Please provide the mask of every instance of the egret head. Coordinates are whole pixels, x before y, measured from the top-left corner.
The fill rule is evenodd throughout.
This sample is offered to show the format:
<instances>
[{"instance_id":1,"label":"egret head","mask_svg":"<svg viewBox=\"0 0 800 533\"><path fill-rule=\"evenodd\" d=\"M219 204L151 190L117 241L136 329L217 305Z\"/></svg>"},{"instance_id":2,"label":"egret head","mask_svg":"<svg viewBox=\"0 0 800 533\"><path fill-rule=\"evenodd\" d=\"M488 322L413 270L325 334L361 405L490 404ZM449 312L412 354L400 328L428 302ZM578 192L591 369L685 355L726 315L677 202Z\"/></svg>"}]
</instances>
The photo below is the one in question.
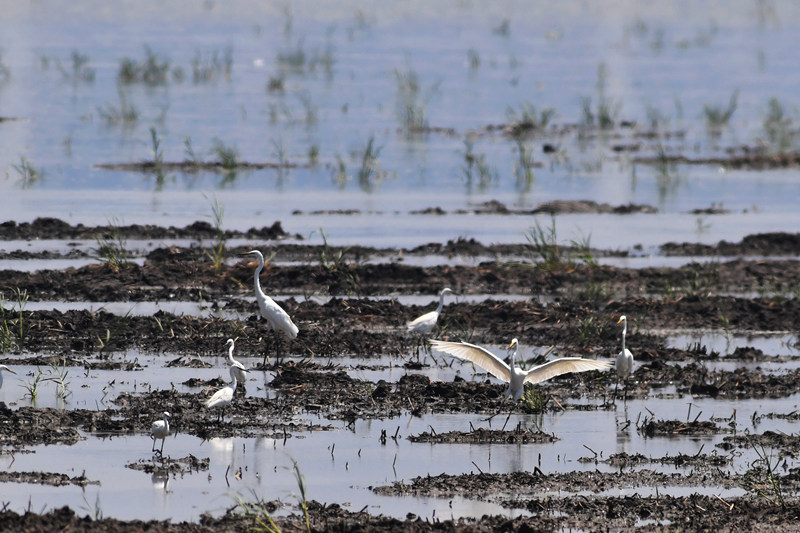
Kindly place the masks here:
<instances>
[{"instance_id":1,"label":"egret head","mask_svg":"<svg viewBox=\"0 0 800 533\"><path fill-rule=\"evenodd\" d=\"M3 370L7 371L13 374L16 374L16 372L10 368L5 365L0 365L0 371Z\"/></svg>"},{"instance_id":2,"label":"egret head","mask_svg":"<svg viewBox=\"0 0 800 533\"><path fill-rule=\"evenodd\" d=\"M163 416L166 418L170 418L171 416L171 414L169 412L165 411L164 413L163 411Z\"/></svg>"},{"instance_id":3,"label":"egret head","mask_svg":"<svg viewBox=\"0 0 800 533\"><path fill-rule=\"evenodd\" d=\"M257 270L259 273L261 269L265 264L265 260L263 255L260 251L256 250L251 250L251 251L241 254L239 253L240 257L251 257L258 261L259 266Z\"/></svg>"},{"instance_id":4,"label":"egret head","mask_svg":"<svg viewBox=\"0 0 800 533\"><path fill-rule=\"evenodd\" d=\"M617 323L617 324L624 323L622 322L626 323L627 320L625 315L622 315L619 319Z\"/></svg>"},{"instance_id":5,"label":"egret head","mask_svg":"<svg viewBox=\"0 0 800 533\"><path fill-rule=\"evenodd\" d=\"M234 339L229 338L228 340L227 338L226 345L228 347L233 347L234 345Z\"/></svg>"},{"instance_id":6,"label":"egret head","mask_svg":"<svg viewBox=\"0 0 800 533\"><path fill-rule=\"evenodd\" d=\"M449 288L445 288L440 292L440 296L442 296L446 294L453 294L453 291Z\"/></svg>"},{"instance_id":7,"label":"egret head","mask_svg":"<svg viewBox=\"0 0 800 533\"><path fill-rule=\"evenodd\" d=\"M515 357L517 352L518 346L518 340L517 338L513 338L511 342L508 346L507 349L509 357Z\"/></svg>"}]
</instances>

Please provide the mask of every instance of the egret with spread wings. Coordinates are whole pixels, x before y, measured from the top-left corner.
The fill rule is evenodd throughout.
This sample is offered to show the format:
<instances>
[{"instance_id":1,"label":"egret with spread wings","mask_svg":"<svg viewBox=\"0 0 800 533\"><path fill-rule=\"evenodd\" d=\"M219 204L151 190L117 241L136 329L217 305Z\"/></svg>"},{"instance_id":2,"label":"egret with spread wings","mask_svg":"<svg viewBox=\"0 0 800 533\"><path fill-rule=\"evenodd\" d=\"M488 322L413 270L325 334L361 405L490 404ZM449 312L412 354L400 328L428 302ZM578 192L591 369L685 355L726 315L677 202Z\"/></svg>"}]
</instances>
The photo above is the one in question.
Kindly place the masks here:
<instances>
[{"instance_id":1,"label":"egret with spread wings","mask_svg":"<svg viewBox=\"0 0 800 533\"><path fill-rule=\"evenodd\" d=\"M524 371L516 365L516 357L518 346L518 341L515 337L508 347L510 363L506 363L502 358L482 347L464 342L454 342L435 340L430 341L431 346L435 349L461 359L470 361L479 366L497 378L509 384L505 397L512 396L515 401L520 399L525 383L538 383L566 373L574 373L595 370L608 370L612 363L577 357L568 357L556 359Z\"/></svg>"}]
</instances>

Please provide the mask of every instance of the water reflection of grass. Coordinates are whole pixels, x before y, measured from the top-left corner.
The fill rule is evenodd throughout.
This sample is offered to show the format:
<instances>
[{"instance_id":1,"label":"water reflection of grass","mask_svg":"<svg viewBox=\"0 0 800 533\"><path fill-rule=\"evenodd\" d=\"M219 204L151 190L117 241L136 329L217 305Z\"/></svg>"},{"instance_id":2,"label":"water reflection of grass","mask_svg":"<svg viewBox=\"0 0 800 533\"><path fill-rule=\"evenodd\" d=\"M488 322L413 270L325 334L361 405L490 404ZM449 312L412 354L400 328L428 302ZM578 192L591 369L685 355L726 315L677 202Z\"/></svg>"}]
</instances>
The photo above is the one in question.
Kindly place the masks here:
<instances>
[{"instance_id":1,"label":"water reflection of grass","mask_svg":"<svg viewBox=\"0 0 800 533\"><path fill-rule=\"evenodd\" d=\"M431 85L427 90L423 90L418 74L412 67L402 70L394 69L397 92L397 100L396 107L398 118L407 134L422 133L428 126L426 111L429 100L437 88L438 84Z\"/></svg>"},{"instance_id":2,"label":"water reflection of grass","mask_svg":"<svg viewBox=\"0 0 800 533\"><path fill-rule=\"evenodd\" d=\"M24 189L31 188L42 180L44 176L43 172L38 169L31 161L24 156L20 156L20 164L13 164L12 167L17 173L19 177L19 185Z\"/></svg>"},{"instance_id":3,"label":"water reflection of grass","mask_svg":"<svg viewBox=\"0 0 800 533\"><path fill-rule=\"evenodd\" d=\"M706 104L703 108L706 126L710 134L715 137L720 135L727 126L738 106L738 88L732 94L727 105L712 105Z\"/></svg>"},{"instance_id":4,"label":"water reflection of grass","mask_svg":"<svg viewBox=\"0 0 800 533\"><path fill-rule=\"evenodd\" d=\"M474 142L471 137L467 137L464 141L465 148L463 153L464 163L462 170L467 186L467 192L471 194L473 187L473 182L477 180L477 187L479 191L483 192L493 183L498 181L497 171L491 168L486 161L486 154L479 154L474 152Z\"/></svg>"},{"instance_id":5,"label":"water reflection of grass","mask_svg":"<svg viewBox=\"0 0 800 533\"><path fill-rule=\"evenodd\" d=\"M126 92L121 87L118 89L119 101L119 105L115 105L111 103L107 103L103 106L98 106L97 111L101 118L109 125L121 124L126 127L130 127L138 121L139 117L139 111L136 106L129 102Z\"/></svg>"}]
</instances>

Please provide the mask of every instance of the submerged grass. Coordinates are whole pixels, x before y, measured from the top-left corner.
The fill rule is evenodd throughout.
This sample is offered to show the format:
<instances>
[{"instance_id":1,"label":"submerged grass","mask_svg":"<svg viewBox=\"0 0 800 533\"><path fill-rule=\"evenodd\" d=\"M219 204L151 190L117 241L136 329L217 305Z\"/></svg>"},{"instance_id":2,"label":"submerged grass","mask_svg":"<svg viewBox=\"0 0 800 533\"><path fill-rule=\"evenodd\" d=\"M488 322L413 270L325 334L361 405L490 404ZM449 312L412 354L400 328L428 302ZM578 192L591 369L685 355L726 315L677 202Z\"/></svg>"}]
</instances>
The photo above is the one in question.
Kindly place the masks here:
<instances>
[{"instance_id":1,"label":"submerged grass","mask_svg":"<svg viewBox=\"0 0 800 533\"><path fill-rule=\"evenodd\" d=\"M507 127L514 136L520 135L530 131L536 131L540 132L546 129L555 115L555 109L548 107L542 109L538 109L532 104L528 102L521 104L518 110L511 108L507 110L508 123Z\"/></svg>"},{"instance_id":2,"label":"submerged grass","mask_svg":"<svg viewBox=\"0 0 800 533\"><path fill-rule=\"evenodd\" d=\"M763 119L763 129L765 134L767 146L771 151L781 153L785 152L793 148L797 134L793 127L793 118L786 109L783 103L777 98L771 98L768 103L767 110Z\"/></svg>"},{"instance_id":3,"label":"submerged grass","mask_svg":"<svg viewBox=\"0 0 800 533\"><path fill-rule=\"evenodd\" d=\"M239 163L239 153L237 148L233 145L225 145L219 138L215 138L213 142L212 154L216 156L218 163L226 170L230 171L235 170Z\"/></svg>"},{"instance_id":4,"label":"submerged grass","mask_svg":"<svg viewBox=\"0 0 800 533\"><path fill-rule=\"evenodd\" d=\"M145 57L142 61L127 57L123 58L120 62L117 77L119 83L125 85L141 83L151 86L165 85L169 81L170 67L170 60L160 57L148 46L144 45ZM172 75L177 79L182 79L182 74L180 70L175 70Z\"/></svg>"}]
</instances>

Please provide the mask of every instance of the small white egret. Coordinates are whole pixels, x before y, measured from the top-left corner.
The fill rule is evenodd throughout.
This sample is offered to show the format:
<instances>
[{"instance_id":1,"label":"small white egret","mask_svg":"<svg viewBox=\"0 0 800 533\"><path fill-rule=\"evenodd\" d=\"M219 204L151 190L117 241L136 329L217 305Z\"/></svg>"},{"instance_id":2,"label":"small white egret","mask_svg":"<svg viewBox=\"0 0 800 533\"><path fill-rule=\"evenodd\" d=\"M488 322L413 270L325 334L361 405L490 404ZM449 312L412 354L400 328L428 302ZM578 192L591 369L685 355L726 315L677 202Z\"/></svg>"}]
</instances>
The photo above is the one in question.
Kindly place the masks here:
<instances>
[{"instance_id":1,"label":"small white egret","mask_svg":"<svg viewBox=\"0 0 800 533\"><path fill-rule=\"evenodd\" d=\"M248 370L243 364L236 360L233 356L234 346L235 344L234 339L229 338L226 342L228 349L228 359L230 363L236 374L237 380L240 384L241 382L244 387L246 382Z\"/></svg>"},{"instance_id":2,"label":"small white egret","mask_svg":"<svg viewBox=\"0 0 800 533\"><path fill-rule=\"evenodd\" d=\"M509 384L504 398L512 397L515 401L519 400L523 393L524 383L538 383L566 373L596 370L607 370L612 364L608 362L576 357L569 357L557 359L534 367L528 370L523 370L516 366L515 362L518 345L518 341L515 337L508 347L510 361L509 365L501 358L482 347L464 342L452 342L436 340L430 341L432 347L455 357L473 362L497 378Z\"/></svg>"},{"instance_id":3,"label":"small white egret","mask_svg":"<svg viewBox=\"0 0 800 533\"><path fill-rule=\"evenodd\" d=\"M433 311L426 313L407 323L407 329L409 332L413 332L421 334L427 334L431 332L436 325L439 316L443 307L445 294L454 292L449 288L444 288L440 293L438 307Z\"/></svg>"},{"instance_id":4,"label":"small white egret","mask_svg":"<svg viewBox=\"0 0 800 533\"><path fill-rule=\"evenodd\" d=\"M615 386L615 399L616 397L617 387L620 380L627 382L628 377L631 375L633 367L633 355L626 347L627 319L625 315L622 315L618 321L617 324L623 323L622 340L622 348L616 359L615 366L617 377L617 386ZM626 391L625 396L627 396L627 384L626 387Z\"/></svg>"},{"instance_id":5,"label":"small white egret","mask_svg":"<svg viewBox=\"0 0 800 533\"><path fill-rule=\"evenodd\" d=\"M283 333L291 340L297 337L299 330L290 317L272 298L268 296L262 291L259 279L260 274L265 266L264 258L261 252L257 250L252 250L242 255L245 256L255 256L259 262L254 274L254 288L255 296L259 306L259 317L265 319L268 323L269 327L274 331ZM265 353L264 364L268 360Z\"/></svg>"},{"instance_id":6,"label":"small white egret","mask_svg":"<svg viewBox=\"0 0 800 533\"><path fill-rule=\"evenodd\" d=\"M2 389L3 381L3 375L2 371L6 371L12 373L12 374L16 374L16 372L7 366L2 364L0 364L0 389Z\"/></svg>"},{"instance_id":7,"label":"small white egret","mask_svg":"<svg viewBox=\"0 0 800 533\"><path fill-rule=\"evenodd\" d=\"M153 441L153 446L151 451L155 452L155 444L156 440L161 439L162 441L161 447L158 453L162 455L165 438L169 435L169 424L168 419L171 417L170 413L165 411L163 414L163 419L154 421L151 427L151 437Z\"/></svg>"},{"instance_id":8,"label":"small white egret","mask_svg":"<svg viewBox=\"0 0 800 533\"><path fill-rule=\"evenodd\" d=\"M222 413L223 409L231 404L237 384L236 371L232 365L229 370L232 382L230 384L217 391L205 402L206 408L215 408L219 410L218 422L222 420Z\"/></svg>"}]
</instances>

